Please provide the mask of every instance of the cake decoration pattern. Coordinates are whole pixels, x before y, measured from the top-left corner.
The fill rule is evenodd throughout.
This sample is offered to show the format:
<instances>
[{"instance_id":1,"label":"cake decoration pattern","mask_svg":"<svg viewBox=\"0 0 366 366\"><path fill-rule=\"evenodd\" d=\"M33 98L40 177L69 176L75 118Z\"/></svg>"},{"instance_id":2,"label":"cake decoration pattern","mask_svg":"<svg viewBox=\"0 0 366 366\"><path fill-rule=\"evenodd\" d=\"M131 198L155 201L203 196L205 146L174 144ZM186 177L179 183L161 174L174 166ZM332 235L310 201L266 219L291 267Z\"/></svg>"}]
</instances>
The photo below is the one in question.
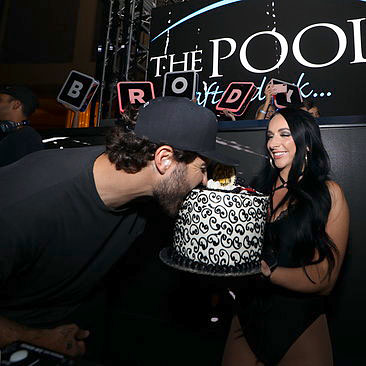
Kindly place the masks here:
<instances>
[{"instance_id":1,"label":"cake decoration pattern","mask_svg":"<svg viewBox=\"0 0 366 366\"><path fill-rule=\"evenodd\" d=\"M191 191L182 205L176 220L172 247L163 249L160 257L167 264L172 265L180 269L206 274L223 275L242 275L259 272L261 252L262 251L264 227L268 204L268 197L251 189L238 186L233 188L230 184L223 188L231 190L203 188L198 188ZM217 186L217 182L212 182L210 186Z\"/></svg>"}]
</instances>

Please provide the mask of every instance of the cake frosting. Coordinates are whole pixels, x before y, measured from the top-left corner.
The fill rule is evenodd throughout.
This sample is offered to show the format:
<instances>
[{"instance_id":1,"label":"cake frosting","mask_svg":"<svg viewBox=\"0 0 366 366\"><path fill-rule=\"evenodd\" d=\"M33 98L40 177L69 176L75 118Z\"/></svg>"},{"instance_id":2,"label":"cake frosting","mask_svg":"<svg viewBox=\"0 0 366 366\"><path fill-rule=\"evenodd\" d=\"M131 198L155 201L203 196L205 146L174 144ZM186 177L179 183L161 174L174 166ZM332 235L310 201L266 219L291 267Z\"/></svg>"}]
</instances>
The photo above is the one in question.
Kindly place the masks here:
<instances>
[{"instance_id":1,"label":"cake frosting","mask_svg":"<svg viewBox=\"0 0 366 366\"><path fill-rule=\"evenodd\" d=\"M247 190L242 187L237 187L232 191L225 191L221 189L214 189L202 188L192 190L182 205L175 224L173 242L173 248L177 258L186 259L190 265L201 264L212 270L238 272L252 269L259 266L263 242L264 227L268 202L268 197L252 190Z\"/></svg>"}]
</instances>

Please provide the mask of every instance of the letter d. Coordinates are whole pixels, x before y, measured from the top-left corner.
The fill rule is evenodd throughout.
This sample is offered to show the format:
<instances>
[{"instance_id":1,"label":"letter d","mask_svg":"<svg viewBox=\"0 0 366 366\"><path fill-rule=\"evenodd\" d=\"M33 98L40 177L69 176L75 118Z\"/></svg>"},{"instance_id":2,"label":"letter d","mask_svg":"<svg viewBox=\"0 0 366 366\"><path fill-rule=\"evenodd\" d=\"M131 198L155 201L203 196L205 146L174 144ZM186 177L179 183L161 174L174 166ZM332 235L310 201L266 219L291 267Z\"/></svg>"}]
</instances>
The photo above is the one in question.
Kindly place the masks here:
<instances>
[{"instance_id":1,"label":"letter d","mask_svg":"<svg viewBox=\"0 0 366 366\"><path fill-rule=\"evenodd\" d=\"M242 95L242 91L238 89L233 89L230 94L226 101L226 103L233 103L237 101L241 96Z\"/></svg>"}]
</instances>

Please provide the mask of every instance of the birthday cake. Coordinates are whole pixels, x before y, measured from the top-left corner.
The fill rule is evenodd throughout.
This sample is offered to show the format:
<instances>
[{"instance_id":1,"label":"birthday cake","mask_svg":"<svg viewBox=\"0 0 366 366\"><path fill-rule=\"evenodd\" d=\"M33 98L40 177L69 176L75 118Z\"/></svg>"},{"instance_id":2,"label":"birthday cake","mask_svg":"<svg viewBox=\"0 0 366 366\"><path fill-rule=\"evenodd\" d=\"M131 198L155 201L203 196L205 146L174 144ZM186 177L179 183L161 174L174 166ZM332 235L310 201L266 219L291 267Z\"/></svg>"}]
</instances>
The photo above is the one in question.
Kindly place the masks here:
<instances>
[{"instance_id":1,"label":"birthday cake","mask_svg":"<svg viewBox=\"0 0 366 366\"><path fill-rule=\"evenodd\" d=\"M222 275L248 274L259 271L265 222L268 202L268 197L257 192L240 186L227 185L224 191L221 185L216 182L211 182L207 188L198 188L191 191L182 205L175 224L173 240L173 245L170 249L166 249L165 256L169 258L169 264L188 271Z\"/></svg>"}]
</instances>

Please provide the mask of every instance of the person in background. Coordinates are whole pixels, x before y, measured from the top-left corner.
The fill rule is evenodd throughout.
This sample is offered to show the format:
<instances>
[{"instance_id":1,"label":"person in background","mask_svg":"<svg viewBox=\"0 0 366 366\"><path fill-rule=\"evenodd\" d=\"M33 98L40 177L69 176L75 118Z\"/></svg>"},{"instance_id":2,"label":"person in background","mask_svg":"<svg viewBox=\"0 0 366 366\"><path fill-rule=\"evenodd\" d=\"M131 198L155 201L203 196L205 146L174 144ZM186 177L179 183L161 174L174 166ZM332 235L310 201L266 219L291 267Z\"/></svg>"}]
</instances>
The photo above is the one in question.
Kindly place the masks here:
<instances>
[{"instance_id":1,"label":"person in background","mask_svg":"<svg viewBox=\"0 0 366 366\"><path fill-rule=\"evenodd\" d=\"M273 90L273 84L268 83L265 89L265 102L259 106L255 115L255 119L257 120L270 119L276 111L276 109L273 103L272 104L273 95L275 94Z\"/></svg>"},{"instance_id":2,"label":"person in background","mask_svg":"<svg viewBox=\"0 0 366 366\"><path fill-rule=\"evenodd\" d=\"M128 104L125 109L120 115L116 123L116 125L124 126L126 130L128 130L132 131L135 127L139 112L140 105L136 105Z\"/></svg>"},{"instance_id":3,"label":"person in background","mask_svg":"<svg viewBox=\"0 0 366 366\"><path fill-rule=\"evenodd\" d=\"M333 366L332 349L326 315L326 306L327 296L332 290L338 278L347 247L349 227L349 211L347 202L341 187L329 178L330 166L329 158L321 139L319 126L309 113L298 109L285 108L276 113L269 123L266 133L267 161L264 169L252 186L269 196L269 211L265 229L261 270L263 278L253 278L245 291L236 291L237 313L234 317L227 341L222 366L236 366L240 365L253 366L265 365L288 366Z\"/></svg>"},{"instance_id":4,"label":"person in background","mask_svg":"<svg viewBox=\"0 0 366 366\"><path fill-rule=\"evenodd\" d=\"M300 107L299 108L308 112L315 118L316 118L320 117L320 113L319 109L315 104L313 100L308 99L304 100Z\"/></svg>"},{"instance_id":5,"label":"person in background","mask_svg":"<svg viewBox=\"0 0 366 366\"><path fill-rule=\"evenodd\" d=\"M0 89L0 166L5 166L18 160L28 154L43 149L42 139L38 132L30 126L29 118L38 106L38 100L34 93L26 86L7 86Z\"/></svg>"}]
</instances>

